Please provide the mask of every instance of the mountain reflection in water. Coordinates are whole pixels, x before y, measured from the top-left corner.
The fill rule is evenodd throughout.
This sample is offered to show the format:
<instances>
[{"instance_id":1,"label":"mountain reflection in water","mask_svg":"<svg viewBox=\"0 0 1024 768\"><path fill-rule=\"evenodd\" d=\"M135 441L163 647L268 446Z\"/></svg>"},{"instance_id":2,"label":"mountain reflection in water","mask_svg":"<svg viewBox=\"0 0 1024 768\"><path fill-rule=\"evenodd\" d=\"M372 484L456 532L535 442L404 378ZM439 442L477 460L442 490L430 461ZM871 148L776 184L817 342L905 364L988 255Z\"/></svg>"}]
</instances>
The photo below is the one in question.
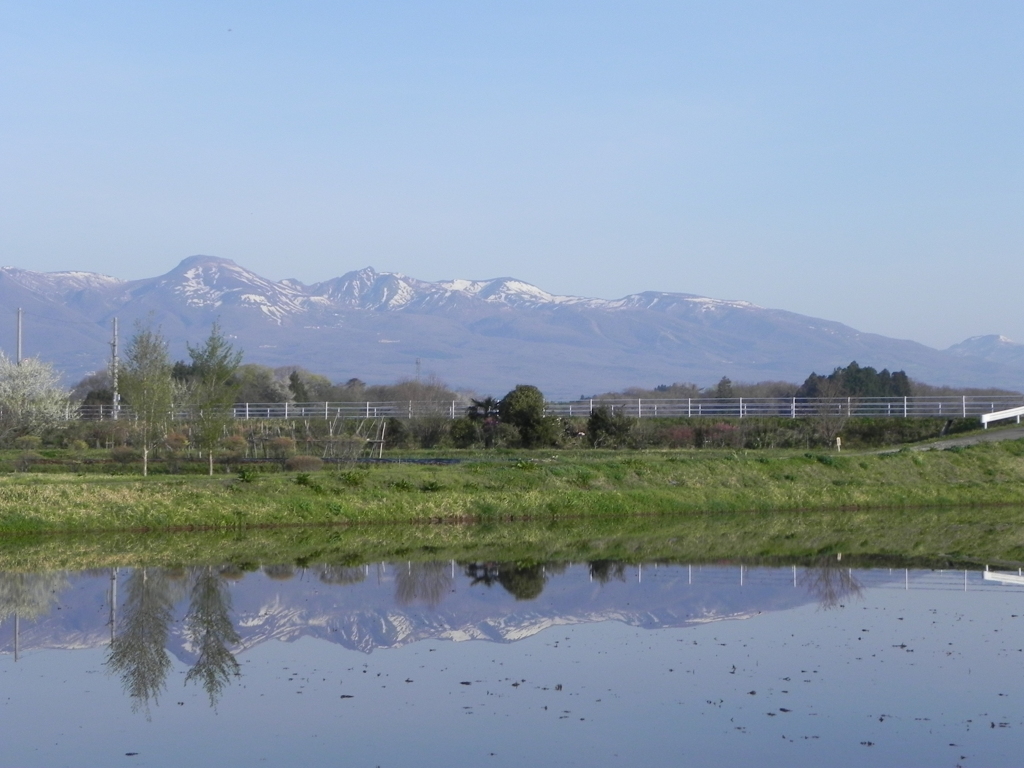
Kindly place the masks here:
<instances>
[{"instance_id":1,"label":"mountain reflection in water","mask_svg":"<svg viewBox=\"0 0 1024 768\"><path fill-rule=\"evenodd\" d=\"M106 670L120 679L134 710L146 713L165 690L172 655L188 666L185 682L201 685L214 708L225 687L242 674L237 655L268 640L294 641L308 635L366 653L426 639L516 641L553 626L613 620L644 628L681 627L787 609L815 600L825 611L861 596L862 581L894 583L910 578L901 571L854 571L832 557L824 557L811 566L749 569L741 565L702 565L628 564L607 559L585 563L411 562L344 565L267 565L249 572L233 565L180 568L143 567L72 573L0 573L0 651L17 654L33 649L107 647Z\"/></svg>"}]
</instances>

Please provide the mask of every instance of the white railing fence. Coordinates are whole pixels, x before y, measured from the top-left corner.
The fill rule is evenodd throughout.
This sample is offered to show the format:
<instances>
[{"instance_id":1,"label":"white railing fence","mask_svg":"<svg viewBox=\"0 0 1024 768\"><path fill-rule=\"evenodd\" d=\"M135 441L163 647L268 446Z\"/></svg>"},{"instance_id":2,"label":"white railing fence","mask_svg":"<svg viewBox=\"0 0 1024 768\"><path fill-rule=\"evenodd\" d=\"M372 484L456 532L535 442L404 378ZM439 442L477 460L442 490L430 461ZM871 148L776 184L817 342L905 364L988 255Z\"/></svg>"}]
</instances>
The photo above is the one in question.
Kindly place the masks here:
<instances>
[{"instance_id":1,"label":"white railing fence","mask_svg":"<svg viewBox=\"0 0 1024 768\"><path fill-rule=\"evenodd\" d=\"M546 403L546 414L568 417L588 417L596 408L606 407L615 413L638 418L663 417L705 417L736 418L759 417L806 418L829 416L913 418L918 417L957 418L982 417L1002 411L1024 408L1024 396L939 396L933 397L846 398L769 398L591 399ZM433 417L452 419L465 415L469 400L441 401L335 402L301 403L237 403L229 409L233 419L318 419L323 420L393 418L407 419ZM133 418L130 407L123 406L116 410L110 405L84 405L68 410L67 419L103 420ZM173 417L177 420L188 420L195 415L194 408L184 405L174 409Z\"/></svg>"}]
</instances>

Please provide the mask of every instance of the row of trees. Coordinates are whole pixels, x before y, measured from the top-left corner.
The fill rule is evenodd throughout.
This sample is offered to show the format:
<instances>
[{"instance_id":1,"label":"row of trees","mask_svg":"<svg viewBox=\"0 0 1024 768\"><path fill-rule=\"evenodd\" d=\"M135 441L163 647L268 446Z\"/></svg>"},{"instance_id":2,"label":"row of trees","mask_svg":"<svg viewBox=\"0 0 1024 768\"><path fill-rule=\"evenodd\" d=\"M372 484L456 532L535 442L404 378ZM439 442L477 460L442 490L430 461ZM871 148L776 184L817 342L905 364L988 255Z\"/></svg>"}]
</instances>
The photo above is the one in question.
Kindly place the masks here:
<instances>
[{"instance_id":1,"label":"row of trees","mask_svg":"<svg viewBox=\"0 0 1024 768\"><path fill-rule=\"evenodd\" d=\"M848 416L834 416L829 408L823 409L821 418L808 420L801 428L781 424L782 419L748 421L739 425L724 421L711 423L701 419L689 425L682 420L652 425L650 420L643 424L607 406L594 407L584 426L577 420L544 416L544 396L535 386L519 385L499 401L492 398L473 400L464 419L453 423L450 428L451 441L458 447L468 447L482 442L486 448L501 443L527 448L584 440L592 447L651 447L655 445L674 447L742 447L753 441L752 447L781 444L796 445L818 443L831 444L839 430L847 424ZM910 391L906 374L862 368L853 361L848 367L835 369L827 378L812 374L792 396L821 398L863 396L899 396ZM717 397L732 397L731 382L723 377L715 391Z\"/></svg>"},{"instance_id":2,"label":"row of trees","mask_svg":"<svg viewBox=\"0 0 1024 768\"><path fill-rule=\"evenodd\" d=\"M720 398L863 397L888 397L946 395L1011 395L1019 393L997 388L960 388L938 387L910 379L904 371L891 372L884 368L880 371L870 366L862 367L855 360L846 366L836 367L830 374L822 375L812 372L802 384L784 381L735 382L724 376L714 385L703 388L691 383L662 384L651 389L630 388L620 392L595 395L594 399L638 398L649 399Z\"/></svg>"},{"instance_id":3,"label":"row of trees","mask_svg":"<svg viewBox=\"0 0 1024 768\"><path fill-rule=\"evenodd\" d=\"M242 363L242 353L235 350L216 324L203 344L187 345L188 359L172 363L166 339L149 325L139 324L128 344L119 373L119 389L134 418L111 424L97 423L91 435L88 423L58 425L78 402L111 404L113 393L109 373L98 373L84 379L68 398L51 366L31 358L18 365L0 353L0 445L15 443L31 451L44 435L48 443L123 445L127 440L141 456L146 473L150 454L157 450L178 462L185 450L199 449L213 471L215 453L231 458L260 455L259 444L282 434L254 436L229 423L229 406L234 402L405 401L465 402L464 397L433 378L372 386L354 378L338 384L300 368L276 368ZM824 377L813 372L800 387L783 382L762 382L757 385L735 384L724 377L713 387L702 390L680 384L594 397L598 404L589 418L544 417L544 395L533 385L519 385L500 399L488 397L473 400L462 419L437 418L393 421L386 427L386 447L524 447L556 446L631 447L800 446L833 442L838 431L849 432L848 413L826 408L820 420L795 425L784 419L730 421L634 420L598 402L625 395L649 399L690 396L736 397L779 396L844 400L851 397L898 396L913 393L949 394L910 381L904 372L879 371L852 362ZM315 453L322 426L335 441L346 436L367 438L366 430L344 424L324 425L306 424L303 435L288 435L306 443L306 451ZM879 428L862 424L865 446L915 438L905 424ZM177 423L172 433L171 414L183 404L195 414L190 423ZM324 456L338 456L329 443Z\"/></svg>"},{"instance_id":4,"label":"row of trees","mask_svg":"<svg viewBox=\"0 0 1024 768\"><path fill-rule=\"evenodd\" d=\"M201 449L206 452L209 464L209 474L213 474L214 452L230 419L227 410L235 401L237 382L235 376L242 360L242 352L233 348L215 322L206 341L198 346L186 345L190 360L171 364L167 340L156 330L141 323L128 344L118 379L119 389L135 414L137 430L143 452L143 472L146 473L149 452L165 438L169 431L169 421L176 403L186 403L194 409L194 431Z\"/></svg>"}]
</instances>

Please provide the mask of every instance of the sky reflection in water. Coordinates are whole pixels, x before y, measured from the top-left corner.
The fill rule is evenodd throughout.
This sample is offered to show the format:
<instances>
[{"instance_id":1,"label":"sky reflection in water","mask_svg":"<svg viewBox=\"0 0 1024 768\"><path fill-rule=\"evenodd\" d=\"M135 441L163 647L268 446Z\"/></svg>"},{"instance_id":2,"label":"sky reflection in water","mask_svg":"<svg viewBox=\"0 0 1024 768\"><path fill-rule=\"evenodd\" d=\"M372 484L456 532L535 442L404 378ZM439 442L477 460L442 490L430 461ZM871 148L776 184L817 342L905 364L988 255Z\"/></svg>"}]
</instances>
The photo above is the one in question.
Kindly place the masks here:
<instances>
[{"instance_id":1,"label":"sky reflection in water","mask_svg":"<svg viewBox=\"0 0 1024 768\"><path fill-rule=\"evenodd\" d=\"M88 573L0 574L0 765L180 765L220 765L331 760L349 765L446 765L468 760L489 764L724 764L792 765L826 761L831 765L1011 765L1024 750L1024 720L1018 701L1024 662L1024 585L995 582L979 572L855 570L825 558L815 568L625 565L617 562L525 564L419 562L342 566L273 566L251 573L228 567L118 569Z\"/></svg>"}]
</instances>

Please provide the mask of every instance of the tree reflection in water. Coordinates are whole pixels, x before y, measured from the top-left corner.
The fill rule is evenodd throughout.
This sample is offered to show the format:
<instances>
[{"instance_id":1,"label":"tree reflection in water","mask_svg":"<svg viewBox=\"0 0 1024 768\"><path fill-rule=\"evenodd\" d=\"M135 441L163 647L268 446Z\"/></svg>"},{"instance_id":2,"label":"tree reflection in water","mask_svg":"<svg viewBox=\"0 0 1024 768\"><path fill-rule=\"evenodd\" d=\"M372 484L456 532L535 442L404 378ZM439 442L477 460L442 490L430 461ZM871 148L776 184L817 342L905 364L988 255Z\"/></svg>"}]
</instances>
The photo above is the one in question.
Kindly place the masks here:
<instances>
[{"instance_id":1,"label":"tree reflection in water","mask_svg":"<svg viewBox=\"0 0 1024 768\"><path fill-rule=\"evenodd\" d=\"M546 583L547 578L543 564L522 564L516 563L500 568L497 581L517 600L531 600L536 598L541 594Z\"/></svg>"},{"instance_id":2,"label":"tree reflection in water","mask_svg":"<svg viewBox=\"0 0 1024 768\"><path fill-rule=\"evenodd\" d=\"M827 610L837 607L847 599L862 599L862 587L859 581L854 577L850 568L842 567L838 558L833 556L822 556L812 565L805 568L799 578L799 583L806 588L811 595L817 599L821 608Z\"/></svg>"},{"instance_id":3,"label":"tree reflection in water","mask_svg":"<svg viewBox=\"0 0 1024 768\"><path fill-rule=\"evenodd\" d=\"M350 566L332 565L324 564L315 568L318 574L320 581L326 584L346 585L359 583L365 580L366 576L366 570L361 566Z\"/></svg>"},{"instance_id":4,"label":"tree reflection in water","mask_svg":"<svg viewBox=\"0 0 1024 768\"><path fill-rule=\"evenodd\" d=\"M495 583L497 583L499 568L498 563L494 562L470 562L463 565L464 573L470 580L470 587L482 584L489 588Z\"/></svg>"},{"instance_id":5,"label":"tree reflection in water","mask_svg":"<svg viewBox=\"0 0 1024 768\"><path fill-rule=\"evenodd\" d=\"M264 565L262 568L263 573L269 578L275 580L284 581L292 579L295 574L295 567L291 564L274 564L272 565Z\"/></svg>"},{"instance_id":6,"label":"tree reflection in water","mask_svg":"<svg viewBox=\"0 0 1024 768\"><path fill-rule=\"evenodd\" d=\"M547 580L548 572L559 573L565 571L565 563L517 563L473 562L464 565L464 572L471 580L471 587L481 583L489 588L497 583L518 600L531 600L537 598L542 592Z\"/></svg>"},{"instance_id":7,"label":"tree reflection in water","mask_svg":"<svg viewBox=\"0 0 1024 768\"><path fill-rule=\"evenodd\" d=\"M409 605L418 600L433 608L439 605L452 586L453 582L448 563L439 561L413 562L396 565L395 581L396 585L396 602L400 605Z\"/></svg>"},{"instance_id":8,"label":"tree reflection in water","mask_svg":"<svg viewBox=\"0 0 1024 768\"><path fill-rule=\"evenodd\" d=\"M173 609L183 590L184 585L171 579L167 570L162 568L137 568L132 571L125 584L127 594L121 610L120 631L116 633L111 643L106 664L110 671L120 675L125 690L131 699L133 712L143 708L149 718L149 701L158 702L158 694L163 690L171 662L166 646L170 625L173 620Z\"/></svg>"},{"instance_id":9,"label":"tree reflection in water","mask_svg":"<svg viewBox=\"0 0 1024 768\"><path fill-rule=\"evenodd\" d=\"M211 565L193 570L193 581L188 612L185 617L185 632L198 656L196 662L186 675L185 683L198 679L209 697L211 706L215 706L224 687L229 683L232 676L240 676L240 665L229 648L239 643L240 638L230 618L231 598L221 573Z\"/></svg>"},{"instance_id":10,"label":"tree reflection in water","mask_svg":"<svg viewBox=\"0 0 1024 768\"><path fill-rule=\"evenodd\" d=\"M20 573L4 572L0 573L0 621L14 615L27 619L34 619L49 613L56 602L61 592L69 586L68 573L61 571L39 573Z\"/></svg>"},{"instance_id":11,"label":"tree reflection in water","mask_svg":"<svg viewBox=\"0 0 1024 768\"><path fill-rule=\"evenodd\" d=\"M619 561L607 560L595 560L588 563L590 575L592 579L602 584L606 584L613 579L624 582L625 580L625 563Z\"/></svg>"}]
</instances>

